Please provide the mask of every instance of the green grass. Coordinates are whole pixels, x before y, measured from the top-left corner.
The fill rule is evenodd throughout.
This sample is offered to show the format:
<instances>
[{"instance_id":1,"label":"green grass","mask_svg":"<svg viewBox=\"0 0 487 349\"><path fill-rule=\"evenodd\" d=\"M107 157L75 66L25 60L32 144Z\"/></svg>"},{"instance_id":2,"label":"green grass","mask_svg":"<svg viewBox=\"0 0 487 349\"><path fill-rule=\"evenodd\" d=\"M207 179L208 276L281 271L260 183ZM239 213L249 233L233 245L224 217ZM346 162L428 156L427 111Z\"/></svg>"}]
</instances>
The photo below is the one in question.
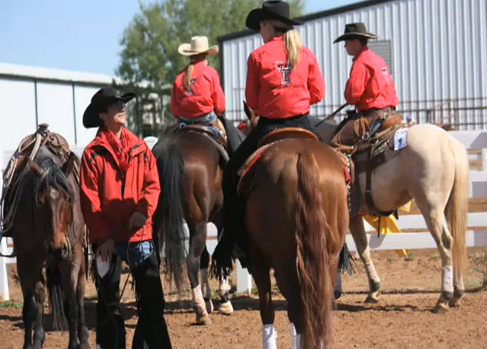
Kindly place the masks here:
<instances>
[{"instance_id":1,"label":"green grass","mask_svg":"<svg viewBox=\"0 0 487 349\"><path fill-rule=\"evenodd\" d=\"M7 308L22 309L23 307L23 302L21 301L14 301L11 300L7 301L1 301L0 304L0 308Z\"/></svg>"},{"instance_id":2,"label":"green grass","mask_svg":"<svg viewBox=\"0 0 487 349\"><path fill-rule=\"evenodd\" d=\"M415 252L411 250L406 254L408 255L404 257L406 261L410 261L414 260L415 256Z\"/></svg>"}]
</instances>

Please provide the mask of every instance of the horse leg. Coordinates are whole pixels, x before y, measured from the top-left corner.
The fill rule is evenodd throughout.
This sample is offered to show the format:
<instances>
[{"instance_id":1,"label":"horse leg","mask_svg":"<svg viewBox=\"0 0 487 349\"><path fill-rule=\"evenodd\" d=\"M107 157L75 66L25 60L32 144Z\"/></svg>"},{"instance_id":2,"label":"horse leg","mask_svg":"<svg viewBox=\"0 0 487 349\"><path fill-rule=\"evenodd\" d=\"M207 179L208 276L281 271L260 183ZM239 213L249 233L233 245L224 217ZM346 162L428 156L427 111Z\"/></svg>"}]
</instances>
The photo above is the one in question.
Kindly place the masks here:
<instances>
[{"instance_id":1,"label":"horse leg","mask_svg":"<svg viewBox=\"0 0 487 349\"><path fill-rule=\"evenodd\" d=\"M45 333L43 327L43 307L45 299L44 286L44 279L42 273L42 267L43 263L34 263L33 267L32 257L24 254L18 254L17 259L17 266L19 278L21 284L24 300L22 313L24 326L24 349L41 348L45 338ZM32 335L34 329L34 339Z\"/></svg>"},{"instance_id":2,"label":"horse leg","mask_svg":"<svg viewBox=\"0 0 487 349\"><path fill-rule=\"evenodd\" d=\"M90 347L88 343L89 335L86 323L85 316L84 300L85 288L85 280L86 266L83 260L82 260L78 275L78 279L76 291L76 298L78 309L78 337L80 344L79 349L89 349Z\"/></svg>"},{"instance_id":3,"label":"horse leg","mask_svg":"<svg viewBox=\"0 0 487 349\"><path fill-rule=\"evenodd\" d=\"M369 285L369 292L367 297L365 301L367 303L377 303L379 299L379 292L381 281L377 273L374 265L370 256L370 251L366 234L363 220L361 216L357 216L350 219L350 231L354 240L358 252L361 259L364 264L366 271L368 279Z\"/></svg>"},{"instance_id":4,"label":"horse leg","mask_svg":"<svg viewBox=\"0 0 487 349\"><path fill-rule=\"evenodd\" d=\"M428 228L437 245L442 261L442 274L441 293L433 312L443 313L447 311L449 307L449 302L453 297L454 292L453 279L452 254L453 238L448 228L448 225L442 209L430 207L428 210L423 210L418 200L417 202L419 207L425 219Z\"/></svg>"},{"instance_id":5,"label":"horse leg","mask_svg":"<svg viewBox=\"0 0 487 349\"><path fill-rule=\"evenodd\" d=\"M200 275L202 291L205 302L207 312L210 313L214 310L213 304L211 298L211 288L209 284L208 271L210 257L207 249L206 244L200 257Z\"/></svg>"},{"instance_id":6,"label":"horse leg","mask_svg":"<svg viewBox=\"0 0 487 349\"><path fill-rule=\"evenodd\" d=\"M229 298L229 293L231 288L228 282L228 277L221 278L223 277L218 277L219 285L219 290L220 302L218 310L218 313L224 315L231 315L234 311L232 304ZM213 222L217 228L218 232L218 239L219 239L223 230L223 221L221 218L222 215L220 215L219 219L214 219Z\"/></svg>"},{"instance_id":7,"label":"horse leg","mask_svg":"<svg viewBox=\"0 0 487 349\"><path fill-rule=\"evenodd\" d=\"M40 274L35 286L35 292L36 312L36 316L34 332L34 338L33 349L42 348L45 338L45 332L43 326L44 304L45 300L45 296L44 279L41 273Z\"/></svg>"},{"instance_id":8,"label":"horse leg","mask_svg":"<svg viewBox=\"0 0 487 349\"><path fill-rule=\"evenodd\" d=\"M76 292L77 288L78 276L80 265L75 261L71 262L63 261L59 263L58 267L61 273L62 286L64 293L63 305L66 318L68 323L69 335L69 340L68 349L76 349L78 346L77 330L78 326L78 305Z\"/></svg>"},{"instance_id":9,"label":"horse leg","mask_svg":"<svg viewBox=\"0 0 487 349\"><path fill-rule=\"evenodd\" d=\"M275 277L280 290L287 301L287 308L288 318L290 322L289 330L290 330L291 349L302 349L302 337L305 327L305 322L303 308L299 284L299 279L297 273L296 267L290 263L288 263L284 266L276 266L275 271Z\"/></svg>"},{"instance_id":10,"label":"horse leg","mask_svg":"<svg viewBox=\"0 0 487 349\"><path fill-rule=\"evenodd\" d=\"M196 313L196 324L201 325L207 325L211 324L210 318L209 318L198 277L198 273L200 264L200 257L206 244L207 228L207 222L195 222L187 220L187 222L190 234L189 251L187 258L187 265L188 275L192 290L193 305Z\"/></svg>"},{"instance_id":11,"label":"horse leg","mask_svg":"<svg viewBox=\"0 0 487 349\"><path fill-rule=\"evenodd\" d=\"M263 349L277 349L277 345L276 341L277 337L277 333L274 327L275 312L271 296L270 266L260 255L256 248L249 248L249 269L252 275L258 291L259 297L260 313L263 326L263 332L262 337L263 345Z\"/></svg>"}]
</instances>

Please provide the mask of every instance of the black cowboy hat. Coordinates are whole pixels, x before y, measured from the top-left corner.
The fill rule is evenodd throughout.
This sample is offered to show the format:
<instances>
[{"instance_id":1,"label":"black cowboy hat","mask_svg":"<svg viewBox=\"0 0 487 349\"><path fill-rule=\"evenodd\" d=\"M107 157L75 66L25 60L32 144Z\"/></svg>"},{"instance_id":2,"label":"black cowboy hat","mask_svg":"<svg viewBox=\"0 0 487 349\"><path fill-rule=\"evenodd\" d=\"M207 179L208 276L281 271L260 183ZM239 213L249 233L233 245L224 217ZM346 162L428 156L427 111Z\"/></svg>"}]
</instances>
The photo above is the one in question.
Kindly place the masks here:
<instances>
[{"instance_id":1,"label":"black cowboy hat","mask_svg":"<svg viewBox=\"0 0 487 349\"><path fill-rule=\"evenodd\" d=\"M260 22L264 20L277 20L289 26L289 30L294 25L298 25L302 24L302 22L290 19L290 8L288 3L283 1L265 1L261 8L257 8L250 11L246 19L246 26L250 29L256 31L260 31Z\"/></svg>"},{"instance_id":2,"label":"black cowboy hat","mask_svg":"<svg viewBox=\"0 0 487 349\"><path fill-rule=\"evenodd\" d=\"M361 38L374 39L378 39L377 35L374 34L367 31L364 23L349 23L351 24L346 24L344 34L338 37L334 42L335 43L349 39Z\"/></svg>"},{"instance_id":3,"label":"black cowboy hat","mask_svg":"<svg viewBox=\"0 0 487 349\"><path fill-rule=\"evenodd\" d=\"M126 103L137 96L133 93L127 93L122 95L111 86L102 88L95 93L92 98L90 103L86 109L83 115L83 124L85 128L99 127L103 125L103 123L99 116L100 111L110 104L119 101Z\"/></svg>"}]
</instances>

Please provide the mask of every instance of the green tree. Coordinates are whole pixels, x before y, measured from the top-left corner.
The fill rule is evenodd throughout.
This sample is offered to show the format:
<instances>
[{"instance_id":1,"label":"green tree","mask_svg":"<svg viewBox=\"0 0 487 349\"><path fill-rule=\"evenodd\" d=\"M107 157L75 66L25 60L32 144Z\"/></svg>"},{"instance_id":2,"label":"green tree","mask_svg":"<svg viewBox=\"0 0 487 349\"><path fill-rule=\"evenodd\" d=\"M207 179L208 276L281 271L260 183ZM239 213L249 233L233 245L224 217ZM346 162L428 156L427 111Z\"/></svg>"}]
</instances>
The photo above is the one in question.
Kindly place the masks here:
<instances>
[{"instance_id":1,"label":"green tree","mask_svg":"<svg viewBox=\"0 0 487 349\"><path fill-rule=\"evenodd\" d=\"M177 47L184 42L190 42L191 37L197 35L207 35L210 45L217 44L217 37L228 33L246 29L245 20L247 15L250 10L261 6L262 0L167 0L146 5L139 2L140 13L136 14L124 31L121 41L121 62L116 72L117 76L124 82L124 86L118 86L123 90L132 90L139 95L138 103L130 114L130 120L131 126L137 133L142 134L143 123L164 123L164 118L170 117L170 112L167 107L171 87L176 75L188 63L188 59L178 54ZM303 0L290 0L292 17L301 16L303 9ZM210 64L218 70L219 66L218 57L210 59ZM152 113L152 120L142 120Z\"/></svg>"}]
</instances>

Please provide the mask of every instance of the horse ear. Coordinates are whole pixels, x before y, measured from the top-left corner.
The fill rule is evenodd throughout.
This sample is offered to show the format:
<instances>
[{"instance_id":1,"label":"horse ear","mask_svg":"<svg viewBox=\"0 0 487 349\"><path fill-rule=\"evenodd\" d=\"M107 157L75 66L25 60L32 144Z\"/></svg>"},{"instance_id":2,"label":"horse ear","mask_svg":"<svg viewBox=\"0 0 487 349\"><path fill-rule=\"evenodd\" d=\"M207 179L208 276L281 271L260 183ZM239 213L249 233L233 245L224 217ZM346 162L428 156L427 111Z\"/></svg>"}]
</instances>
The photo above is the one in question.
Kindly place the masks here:
<instances>
[{"instance_id":1,"label":"horse ear","mask_svg":"<svg viewBox=\"0 0 487 349\"><path fill-rule=\"evenodd\" d=\"M72 152L70 152L70 154L68 158L62 167L63 174L64 173L67 177L71 172L72 174L76 161L76 155Z\"/></svg>"},{"instance_id":2,"label":"horse ear","mask_svg":"<svg viewBox=\"0 0 487 349\"><path fill-rule=\"evenodd\" d=\"M248 119L251 120L255 117L255 115L248 105L247 105L246 101L243 101L244 109L244 111Z\"/></svg>"},{"instance_id":3,"label":"horse ear","mask_svg":"<svg viewBox=\"0 0 487 349\"><path fill-rule=\"evenodd\" d=\"M44 170L37 164L33 161L31 159L30 163L30 167L38 176L42 176L42 175L44 172Z\"/></svg>"}]
</instances>

